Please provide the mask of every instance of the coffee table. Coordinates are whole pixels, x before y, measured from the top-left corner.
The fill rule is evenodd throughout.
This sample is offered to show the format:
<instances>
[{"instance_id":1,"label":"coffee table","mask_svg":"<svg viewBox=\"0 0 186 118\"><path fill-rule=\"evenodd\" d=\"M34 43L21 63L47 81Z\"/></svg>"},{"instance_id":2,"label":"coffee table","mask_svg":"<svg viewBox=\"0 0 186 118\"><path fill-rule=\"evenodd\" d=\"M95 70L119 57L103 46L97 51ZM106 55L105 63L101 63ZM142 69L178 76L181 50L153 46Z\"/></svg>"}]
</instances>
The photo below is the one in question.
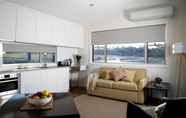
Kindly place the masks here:
<instances>
[{"instance_id":1,"label":"coffee table","mask_svg":"<svg viewBox=\"0 0 186 118\"><path fill-rule=\"evenodd\" d=\"M80 118L80 115L75 105L73 97L68 93L56 93L54 96L53 108L50 110L37 110L21 111L20 109L24 104L26 101L26 96L21 94L16 95L11 98L8 102L1 107L0 112L0 118L60 118Z\"/></svg>"}]
</instances>

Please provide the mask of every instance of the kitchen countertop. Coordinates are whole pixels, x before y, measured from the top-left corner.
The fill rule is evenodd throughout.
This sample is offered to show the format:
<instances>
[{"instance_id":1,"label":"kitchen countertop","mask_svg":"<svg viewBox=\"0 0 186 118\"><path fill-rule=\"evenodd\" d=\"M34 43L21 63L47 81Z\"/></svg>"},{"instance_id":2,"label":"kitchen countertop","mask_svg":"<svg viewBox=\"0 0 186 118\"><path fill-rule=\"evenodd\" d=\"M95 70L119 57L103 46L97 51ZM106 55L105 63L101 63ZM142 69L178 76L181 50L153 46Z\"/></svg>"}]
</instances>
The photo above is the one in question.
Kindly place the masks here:
<instances>
[{"instance_id":1,"label":"kitchen countertop","mask_svg":"<svg viewBox=\"0 0 186 118\"><path fill-rule=\"evenodd\" d=\"M61 66L62 67L55 66L51 66L47 67L32 67L24 68L16 69L12 69L0 71L0 74L9 73L20 72L29 71L42 70L52 69L63 68L70 68L67 66L63 66L65 67Z\"/></svg>"}]
</instances>

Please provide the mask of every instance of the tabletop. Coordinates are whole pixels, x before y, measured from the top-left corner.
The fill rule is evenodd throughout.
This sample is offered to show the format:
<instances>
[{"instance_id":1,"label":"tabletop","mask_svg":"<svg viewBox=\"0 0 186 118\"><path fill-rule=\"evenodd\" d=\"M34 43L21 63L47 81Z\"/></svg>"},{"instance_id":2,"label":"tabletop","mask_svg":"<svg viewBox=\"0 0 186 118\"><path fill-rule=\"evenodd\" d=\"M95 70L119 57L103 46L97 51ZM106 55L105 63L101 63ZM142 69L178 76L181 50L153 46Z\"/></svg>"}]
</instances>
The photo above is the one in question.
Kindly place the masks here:
<instances>
[{"instance_id":1,"label":"tabletop","mask_svg":"<svg viewBox=\"0 0 186 118\"><path fill-rule=\"evenodd\" d=\"M148 83L145 88L150 89L166 89L166 90L170 88L170 83L166 82L162 82L159 84L153 81L152 81L148 82Z\"/></svg>"},{"instance_id":2,"label":"tabletop","mask_svg":"<svg viewBox=\"0 0 186 118\"><path fill-rule=\"evenodd\" d=\"M52 118L56 117L65 118L80 118L79 112L78 111L75 105L73 97L68 93L56 93L55 95L54 93L53 108L50 110L44 110L22 111L20 109L24 104L25 103L27 98L25 95L21 94L16 95L11 98L8 102L1 107L0 112L0 118L48 118L48 117Z\"/></svg>"}]
</instances>

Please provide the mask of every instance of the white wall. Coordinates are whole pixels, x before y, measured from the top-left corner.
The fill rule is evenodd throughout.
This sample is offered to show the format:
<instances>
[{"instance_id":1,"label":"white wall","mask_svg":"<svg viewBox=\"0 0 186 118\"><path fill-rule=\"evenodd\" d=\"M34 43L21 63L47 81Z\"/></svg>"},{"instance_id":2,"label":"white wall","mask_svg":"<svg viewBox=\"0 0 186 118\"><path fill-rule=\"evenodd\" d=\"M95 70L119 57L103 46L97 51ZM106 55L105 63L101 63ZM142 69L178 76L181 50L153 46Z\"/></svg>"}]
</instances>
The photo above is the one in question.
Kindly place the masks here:
<instances>
[{"instance_id":1,"label":"white wall","mask_svg":"<svg viewBox=\"0 0 186 118\"><path fill-rule=\"evenodd\" d=\"M82 54L86 55L87 57L84 63L87 63L89 66L89 71L91 71L96 68L103 66L120 66L138 68L146 68L150 79L154 79L154 77L159 76L163 78L163 81L167 81L171 83L171 87L170 96L174 96L175 95L176 81L176 58L171 52L171 47L174 42L186 40L186 13L185 15L186 7L186 1L184 0L176 0L175 3L176 14L173 18L167 19L163 19L151 21L137 22L130 22L125 20L121 18L112 20L112 19L109 20L104 23L92 26L93 27L89 27L86 29L85 42L85 50L82 50ZM114 29L121 28L134 27L150 25L155 25L158 24L166 24L166 37L167 61L167 65L163 66L153 65L146 65L118 64L93 64L91 60L92 60L91 39L91 32L94 31L98 31Z\"/></svg>"}]
</instances>

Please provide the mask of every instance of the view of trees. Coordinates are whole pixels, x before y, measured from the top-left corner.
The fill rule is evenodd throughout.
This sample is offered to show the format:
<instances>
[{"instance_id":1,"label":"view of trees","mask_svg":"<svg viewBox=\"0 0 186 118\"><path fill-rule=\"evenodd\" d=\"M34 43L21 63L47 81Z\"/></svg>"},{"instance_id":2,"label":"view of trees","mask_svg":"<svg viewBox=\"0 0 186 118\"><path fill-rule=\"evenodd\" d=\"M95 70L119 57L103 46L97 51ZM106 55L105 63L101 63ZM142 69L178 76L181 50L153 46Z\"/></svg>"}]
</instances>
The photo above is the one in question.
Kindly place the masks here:
<instances>
[{"instance_id":1,"label":"view of trees","mask_svg":"<svg viewBox=\"0 0 186 118\"><path fill-rule=\"evenodd\" d=\"M144 57L144 48L140 47L141 48L130 47L126 47L128 48L124 47L118 48L120 47L117 48L107 49L107 54L110 55L125 56L131 56Z\"/></svg>"},{"instance_id":2,"label":"view of trees","mask_svg":"<svg viewBox=\"0 0 186 118\"><path fill-rule=\"evenodd\" d=\"M148 49L148 56L151 57L160 57L164 58L165 56L165 48L163 47L158 47L160 48L156 48Z\"/></svg>"},{"instance_id":3,"label":"view of trees","mask_svg":"<svg viewBox=\"0 0 186 118\"><path fill-rule=\"evenodd\" d=\"M114 44L114 46L111 45L107 47L106 52L107 50L107 61L110 62L143 62L144 64L145 60L145 46L136 44L136 47L135 44L131 44L131 46L127 46L118 44L119 45ZM154 63L152 64L158 63L156 64L161 64L165 63L165 48L164 43L161 42L161 44L151 43L149 43L147 51L147 55L148 63ZM104 50L105 52L104 46L102 47L97 46L99 47L94 48L94 60L100 61L100 60L104 61Z\"/></svg>"}]
</instances>

